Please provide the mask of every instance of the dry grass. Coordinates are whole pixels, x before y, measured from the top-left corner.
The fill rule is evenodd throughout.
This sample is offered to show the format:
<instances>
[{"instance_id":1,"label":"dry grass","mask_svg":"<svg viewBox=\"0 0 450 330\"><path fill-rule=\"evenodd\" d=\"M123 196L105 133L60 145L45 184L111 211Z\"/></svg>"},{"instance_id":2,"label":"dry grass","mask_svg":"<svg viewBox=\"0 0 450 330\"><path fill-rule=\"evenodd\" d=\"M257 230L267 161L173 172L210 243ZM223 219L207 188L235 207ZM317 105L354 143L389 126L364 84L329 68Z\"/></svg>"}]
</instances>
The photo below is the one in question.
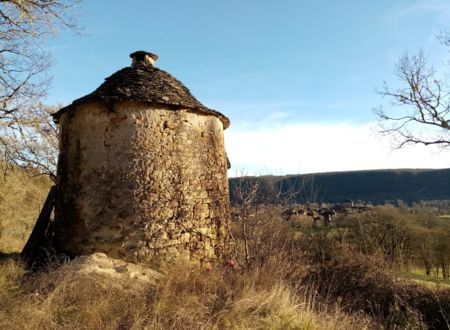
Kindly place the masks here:
<instances>
[{"instance_id":1,"label":"dry grass","mask_svg":"<svg viewBox=\"0 0 450 330\"><path fill-rule=\"evenodd\" d=\"M37 273L27 272L19 261L9 258L0 259L0 329L339 329L422 328L445 328L450 318L450 291L435 291L395 281L381 255L363 255L347 245L339 245L323 232L319 231L298 238L276 208L259 207L231 224L234 236L234 257L237 267L221 266L211 270L198 269L183 264L167 270L164 279L155 286L136 285L133 281L114 281L104 277L77 273L70 264L60 267L55 264ZM4 229L0 242L0 252L20 251L45 196L50 182L43 179L30 178L19 171L10 175L5 184L0 186L0 214Z\"/></svg>"},{"instance_id":2,"label":"dry grass","mask_svg":"<svg viewBox=\"0 0 450 330\"><path fill-rule=\"evenodd\" d=\"M362 329L370 325L369 319L359 316L346 314L337 307L325 309L305 290L296 289L277 278L269 279L258 271L249 273L237 273L228 269L209 271L191 268L181 265L171 271L157 287L144 287L125 282L112 282L104 277L75 274L66 266L56 270L28 275L18 261L6 260L0 266L0 329L7 329L350 329L355 328Z\"/></svg>"},{"instance_id":3,"label":"dry grass","mask_svg":"<svg viewBox=\"0 0 450 330\"><path fill-rule=\"evenodd\" d=\"M10 169L6 176L0 175L0 251L5 253L20 252L24 245L32 229L49 190L51 183L49 179L45 177L34 177L20 169ZM0 170L3 175L4 166L0 163Z\"/></svg>"}]
</instances>

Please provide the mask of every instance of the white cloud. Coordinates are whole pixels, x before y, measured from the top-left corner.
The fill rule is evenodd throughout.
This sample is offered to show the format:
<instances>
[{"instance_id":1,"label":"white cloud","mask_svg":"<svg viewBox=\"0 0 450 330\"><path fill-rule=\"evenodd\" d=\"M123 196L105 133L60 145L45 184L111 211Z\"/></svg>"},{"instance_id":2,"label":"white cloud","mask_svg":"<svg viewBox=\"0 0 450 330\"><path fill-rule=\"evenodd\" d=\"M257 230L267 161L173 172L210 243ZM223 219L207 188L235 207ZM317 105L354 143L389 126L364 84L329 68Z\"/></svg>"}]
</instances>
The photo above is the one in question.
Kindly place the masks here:
<instances>
[{"instance_id":1,"label":"white cloud","mask_svg":"<svg viewBox=\"0 0 450 330\"><path fill-rule=\"evenodd\" d=\"M372 125L357 126L345 123L335 124L295 124L262 129L244 130L235 130L231 128L225 132L225 139L227 150L232 166L229 175L238 175L243 173L251 175L272 174L278 175L304 173L373 169L398 168L437 168L450 167L450 151L439 152L431 147L413 146L398 150L391 150L389 139L377 137L373 132Z\"/></svg>"}]
</instances>

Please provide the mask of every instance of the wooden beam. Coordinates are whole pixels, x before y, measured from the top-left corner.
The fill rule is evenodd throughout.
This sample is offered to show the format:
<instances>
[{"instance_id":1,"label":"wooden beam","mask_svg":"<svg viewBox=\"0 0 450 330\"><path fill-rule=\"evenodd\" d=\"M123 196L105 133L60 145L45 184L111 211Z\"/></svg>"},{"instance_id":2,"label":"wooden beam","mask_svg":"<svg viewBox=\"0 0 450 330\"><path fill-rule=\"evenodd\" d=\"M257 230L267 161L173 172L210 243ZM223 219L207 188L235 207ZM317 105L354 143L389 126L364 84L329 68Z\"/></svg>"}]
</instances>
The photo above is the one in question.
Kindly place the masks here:
<instances>
[{"instance_id":1,"label":"wooden beam","mask_svg":"<svg viewBox=\"0 0 450 330\"><path fill-rule=\"evenodd\" d=\"M26 263L30 266L33 261L40 246L41 246L45 243L46 233L50 223L50 216L53 210L56 190L56 186L52 186L49 192L44 205L41 211L31 234L21 253L21 256Z\"/></svg>"}]
</instances>

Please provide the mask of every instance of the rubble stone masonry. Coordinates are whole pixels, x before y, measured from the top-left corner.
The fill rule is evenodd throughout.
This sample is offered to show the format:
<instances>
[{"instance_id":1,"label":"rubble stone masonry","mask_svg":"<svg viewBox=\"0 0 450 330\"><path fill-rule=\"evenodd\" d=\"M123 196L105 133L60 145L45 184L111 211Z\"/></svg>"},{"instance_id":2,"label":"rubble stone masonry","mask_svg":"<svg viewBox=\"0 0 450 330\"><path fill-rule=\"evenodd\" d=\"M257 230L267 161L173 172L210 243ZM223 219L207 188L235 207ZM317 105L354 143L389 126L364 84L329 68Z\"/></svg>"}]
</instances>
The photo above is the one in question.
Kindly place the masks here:
<instances>
[{"instance_id":1,"label":"rubble stone masonry","mask_svg":"<svg viewBox=\"0 0 450 330\"><path fill-rule=\"evenodd\" d=\"M226 156L224 147L223 124L218 117L184 109L173 110L161 105L132 101L90 102L76 105L74 111L63 112L59 118L61 147L58 168L57 193L55 211L55 240L58 247L70 255L78 255L102 252L113 258L159 266L181 260L186 260L208 264L221 258L227 251L228 237L229 203Z\"/></svg>"}]
</instances>

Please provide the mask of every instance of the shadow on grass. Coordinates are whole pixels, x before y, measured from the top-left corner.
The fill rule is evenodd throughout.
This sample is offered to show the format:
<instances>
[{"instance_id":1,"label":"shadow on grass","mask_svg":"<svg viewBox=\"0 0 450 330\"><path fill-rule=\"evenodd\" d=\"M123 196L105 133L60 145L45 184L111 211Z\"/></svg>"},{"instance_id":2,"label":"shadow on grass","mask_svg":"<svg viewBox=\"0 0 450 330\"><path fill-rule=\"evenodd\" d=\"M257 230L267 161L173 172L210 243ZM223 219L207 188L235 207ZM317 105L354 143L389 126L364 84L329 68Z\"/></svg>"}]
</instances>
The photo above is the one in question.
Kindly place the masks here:
<instances>
[{"instance_id":1,"label":"shadow on grass","mask_svg":"<svg viewBox=\"0 0 450 330\"><path fill-rule=\"evenodd\" d=\"M5 253L0 251L0 261L3 261L9 259L19 260L20 258L20 253L16 252L9 253Z\"/></svg>"}]
</instances>

